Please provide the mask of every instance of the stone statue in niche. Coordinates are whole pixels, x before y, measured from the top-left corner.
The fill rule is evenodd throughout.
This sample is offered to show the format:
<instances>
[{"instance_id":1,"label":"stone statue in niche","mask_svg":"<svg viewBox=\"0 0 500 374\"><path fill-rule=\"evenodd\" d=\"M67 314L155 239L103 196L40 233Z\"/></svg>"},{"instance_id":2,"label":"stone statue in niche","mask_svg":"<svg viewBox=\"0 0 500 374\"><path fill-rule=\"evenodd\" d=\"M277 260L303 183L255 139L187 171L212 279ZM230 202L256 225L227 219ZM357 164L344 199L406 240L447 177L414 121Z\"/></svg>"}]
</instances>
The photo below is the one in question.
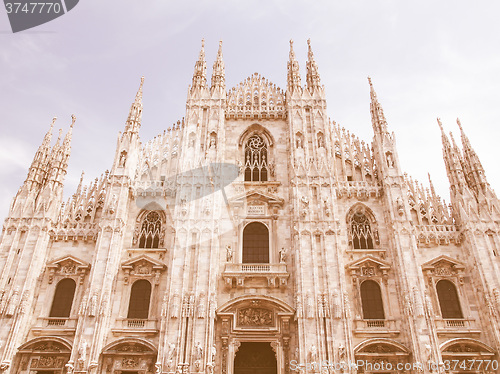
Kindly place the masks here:
<instances>
[{"instance_id":1,"label":"stone statue in niche","mask_svg":"<svg viewBox=\"0 0 500 374\"><path fill-rule=\"evenodd\" d=\"M318 137L318 147L320 148L324 148L324 139L322 134L319 134Z\"/></svg>"},{"instance_id":2,"label":"stone statue in niche","mask_svg":"<svg viewBox=\"0 0 500 374\"><path fill-rule=\"evenodd\" d=\"M311 347L309 354L310 360L310 362L317 362L318 357L317 348L314 344Z\"/></svg>"},{"instance_id":3,"label":"stone statue in niche","mask_svg":"<svg viewBox=\"0 0 500 374\"><path fill-rule=\"evenodd\" d=\"M79 358L78 359L78 365L80 369L83 369L87 354L87 348L88 344L86 340L84 339L82 339L79 346L78 351Z\"/></svg>"},{"instance_id":4,"label":"stone statue in niche","mask_svg":"<svg viewBox=\"0 0 500 374\"><path fill-rule=\"evenodd\" d=\"M305 167L305 152L303 148L302 139L300 136L297 136L296 145L296 160L297 166L301 165Z\"/></svg>"},{"instance_id":5,"label":"stone statue in niche","mask_svg":"<svg viewBox=\"0 0 500 374\"><path fill-rule=\"evenodd\" d=\"M119 160L118 166L120 167L124 167L125 166L127 153L126 151L122 151L120 155Z\"/></svg>"},{"instance_id":6,"label":"stone statue in niche","mask_svg":"<svg viewBox=\"0 0 500 374\"><path fill-rule=\"evenodd\" d=\"M195 360L201 360L203 357L203 349L200 342L196 342L195 345L194 350L194 354Z\"/></svg>"},{"instance_id":7,"label":"stone statue in niche","mask_svg":"<svg viewBox=\"0 0 500 374\"><path fill-rule=\"evenodd\" d=\"M393 157L391 152L387 152L386 154L387 164L389 168L393 168L394 166L394 162Z\"/></svg>"},{"instance_id":8,"label":"stone statue in niche","mask_svg":"<svg viewBox=\"0 0 500 374\"><path fill-rule=\"evenodd\" d=\"M215 135L211 135L213 136L210 136L210 140L209 147L207 153L207 159L210 161L215 161L216 159L217 148L217 144Z\"/></svg>"},{"instance_id":9,"label":"stone statue in niche","mask_svg":"<svg viewBox=\"0 0 500 374\"><path fill-rule=\"evenodd\" d=\"M211 349L211 362L215 362L216 354L217 352L216 345L214 344Z\"/></svg>"},{"instance_id":10,"label":"stone statue in niche","mask_svg":"<svg viewBox=\"0 0 500 374\"><path fill-rule=\"evenodd\" d=\"M234 254L231 245L227 244L229 245L226 245L226 261L230 263L234 262L233 261Z\"/></svg>"},{"instance_id":11,"label":"stone statue in niche","mask_svg":"<svg viewBox=\"0 0 500 374\"><path fill-rule=\"evenodd\" d=\"M168 347L167 364L169 369L172 369L173 363L173 361L175 357L176 347L175 343L168 343Z\"/></svg>"},{"instance_id":12,"label":"stone statue in niche","mask_svg":"<svg viewBox=\"0 0 500 374\"><path fill-rule=\"evenodd\" d=\"M345 359L346 353L345 346L344 348L343 344L340 344L338 348L339 361L344 361Z\"/></svg>"},{"instance_id":13,"label":"stone statue in niche","mask_svg":"<svg viewBox=\"0 0 500 374\"><path fill-rule=\"evenodd\" d=\"M286 250L283 246L279 252L279 262L281 263L285 263L286 261Z\"/></svg>"},{"instance_id":14,"label":"stone statue in niche","mask_svg":"<svg viewBox=\"0 0 500 374\"><path fill-rule=\"evenodd\" d=\"M403 216L404 212L404 206L403 201L401 197L397 197L396 202L398 213L401 216Z\"/></svg>"}]
</instances>

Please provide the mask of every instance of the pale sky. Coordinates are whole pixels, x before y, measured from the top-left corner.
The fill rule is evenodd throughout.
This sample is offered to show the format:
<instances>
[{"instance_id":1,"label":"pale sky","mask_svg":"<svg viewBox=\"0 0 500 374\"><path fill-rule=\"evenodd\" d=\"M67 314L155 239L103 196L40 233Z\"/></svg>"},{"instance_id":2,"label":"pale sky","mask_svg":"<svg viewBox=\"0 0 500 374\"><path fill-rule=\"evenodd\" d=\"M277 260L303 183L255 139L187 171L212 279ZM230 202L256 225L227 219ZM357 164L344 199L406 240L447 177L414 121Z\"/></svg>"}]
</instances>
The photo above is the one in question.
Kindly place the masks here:
<instances>
[{"instance_id":1,"label":"pale sky","mask_svg":"<svg viewBox=\"0 0 500 374\"><path fill-rule=\"evenodd\" d=\"M395 132L401 165L405 172L427 185L428 171L439 193L449 202L448 183L442 158L441 139L435 117L441 117L446 131L453 131L458 141L459 135L455 118L459 117L484 166L489 183L500 193L500 172L497 166L500 112L500 4L496 1L355 1L259 1L82 0L71 12L45 25L12 35L5 10L0 11L1 130L0 147L0 218L7 216L9 204L25 178L34 154L48 128L53 116L57 116L56 128L68 129L73 112L76 116L72 151L65 189L65 199L74 192L83 169L86 183L111 167L115 150L117 133L122 130L142 75L146 78L144 86L144 112L140 136L144 143L184 116L186 95L200 47L200 40L205 37L209 80L219 41L222 38L228 90L256 71L285 90L289 42L292 38L305 83L306 40L310 38L327 97L328 113L332 119L365 141L372 140L367 75L371 76L391 130Z\"/></svg>"}]
</instances>

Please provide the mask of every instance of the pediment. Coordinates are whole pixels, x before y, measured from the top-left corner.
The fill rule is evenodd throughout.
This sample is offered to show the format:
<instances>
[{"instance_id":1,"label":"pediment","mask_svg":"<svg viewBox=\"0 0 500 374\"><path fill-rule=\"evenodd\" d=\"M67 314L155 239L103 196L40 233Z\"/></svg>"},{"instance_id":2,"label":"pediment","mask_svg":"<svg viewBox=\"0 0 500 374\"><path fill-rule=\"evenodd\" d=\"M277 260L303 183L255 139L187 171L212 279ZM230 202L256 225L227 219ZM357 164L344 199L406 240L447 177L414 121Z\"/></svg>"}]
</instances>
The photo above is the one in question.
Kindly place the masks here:
<instances>
[{"instance_id":1,"label":"pediment","mask_svg":"<svg viewBox=\"0 0 500 374\"><path fill-rule=\"evenodd\" d=\"M374 267L378 268L382 270L387 270L391 268L390 264L382 260L370 255L368 255L346 265L347 270L348 269L360 269L364 267Z\"/></svg>"},{"instance_id":2,"label":"pediment","mask_svg":"<svg viewBox=\"0 0 500 374\"><path fill-rule=\"evenodd\" d=\"M271 206L281 206L284 204L284 200L276 196L269 194L256 190L250 190L250 191L230 199L230 204L241 205L245 204L250 205L256 205L256 203L267 204Z\"/></svg>"},{"instance_id":3,"label":"pediment","mask_svg":"<svg viewBox=\"0 0 500 374\"><path fill-rule=\"evenodd\" d=\"M53 270L57 270L61 272L68 273L66 274L76 273L82 270L86 270L90 268L90 265L86 262L75 257L70 255L56 259L52 261L47 264L47 268Z\"/></svg>"},{"instance_id":4,"label":"pediment","mask_svg":"<svg viewBox=\"0 0 500 374\"><path fill-rule=\"evenodd\" d=\"M139 274L147 275L148 274L152 274L154 270L162 270L167 266L163 262L153 259L146 255L141 255L126 261L121 264L122 269L129 270L134 273Z\"/></svg>"},{"instance_id":5,"label":"pediment","mask_svg":"<svg viewBox=\"0 0 500 374\"><path fill-rule=\"evenodd\" d=\"M452 271L457 270L461 270L465 269L464 264L446 255L442 255L429 261L422 265L422 270L435 271L438 269L442 269Z\"/></svg>"}]
</instances>

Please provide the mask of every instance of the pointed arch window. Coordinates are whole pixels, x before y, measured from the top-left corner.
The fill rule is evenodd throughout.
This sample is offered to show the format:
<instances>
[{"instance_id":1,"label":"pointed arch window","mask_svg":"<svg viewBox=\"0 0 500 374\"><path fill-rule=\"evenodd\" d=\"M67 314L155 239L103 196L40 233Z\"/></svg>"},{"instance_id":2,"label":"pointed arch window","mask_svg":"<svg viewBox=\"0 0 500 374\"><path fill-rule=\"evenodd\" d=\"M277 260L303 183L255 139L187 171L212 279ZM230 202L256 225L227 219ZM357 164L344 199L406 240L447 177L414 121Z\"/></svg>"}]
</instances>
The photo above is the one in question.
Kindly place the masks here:
<instances>
[{"instance_id":1,"label":"pointed arch window","mask_svg":"<svg viewBox=\"0 0 500 374\"><path fill-rule=\"evenodd\" d=\"M437 282L436 287L438 297L442 316L442 318L449 319L455 318L459 319L463 318L463 315L456 287L451 281L445 280L441 280Z\"/></svg>"},{"instance_id":2,"label":"pointed arch window","mask_svg":"<svg viewBox=\"0 0 500 374\"><path fill-rule=\"evenodd\" d=\"M151 283L146 280L138 280L134 282L131 288L129 306L127 318L132 319L148 319L149 313L150 300L151 292Z\"/></svg>"},{"instance_id":3,"label":"pointed arch window","mask_svg":"<svg viewBox=\"0 0 500 374\"><path fill-rule=\"evenodd\" d=\"M75 292L76 284L74 280L69 278L65 278L58 282L55 292L50 312L48 317L57 317L68 318L70 315Z\"/></svg>"},{"instance_id":4,"label":"pointed arch window","mask_svg":"<svg viewBox=\"0 0 500 374\"><path fill-rule=\"evenodd\" d=\"M350 232L354 249L374 249L373 242L373 234L370 222L368 218L362 212L358 212L353 214L350 224Z\"/></svg>"},{"instance_id":5,"label":"pointed arch window","mask_svg":"<svg viewBox=\"0 0 500 374\"><path fill-rule=\"evenodd\" d=\"M267 145L260 135L254 134L247 142L245 148L245 181L268 181L268 162Z\"/></svg>"},{"instance_id":6,"label":"pointed arch window","mask_svg":"<svg viewBox=\"0 0 500 374\"><path fill-rule=\"evenodd\" d=\"M377 282L370 280L366 280L361 283L360 290L361 294L363 317L365 319L384 319L385 317L383 305L382 296L379 284Z\"/></svg>"},{"instance_id":7,"label":"pointed arch window","mask_svg":"<svg viewBox=\"0 0 500 374\"><path fill-rule=\"evenodd\" d=\"M267 227L263 224L259 222L252 222L245 227L243 231L243 240L242 263L269 263L269 232Z\"/></svg>"},{"instance_id":8,"label":"pointed arch window","mask_svg":"<svg viewBox=\"0 0 500 374\"><path fill-rule=\"evenodd\" d=\"M158 212L152 211L147 214L142 223L139 238L139 248L157 248L159 247L161 231L161 224L162 226L161 218Z\"/></svg>"}]
</instances>

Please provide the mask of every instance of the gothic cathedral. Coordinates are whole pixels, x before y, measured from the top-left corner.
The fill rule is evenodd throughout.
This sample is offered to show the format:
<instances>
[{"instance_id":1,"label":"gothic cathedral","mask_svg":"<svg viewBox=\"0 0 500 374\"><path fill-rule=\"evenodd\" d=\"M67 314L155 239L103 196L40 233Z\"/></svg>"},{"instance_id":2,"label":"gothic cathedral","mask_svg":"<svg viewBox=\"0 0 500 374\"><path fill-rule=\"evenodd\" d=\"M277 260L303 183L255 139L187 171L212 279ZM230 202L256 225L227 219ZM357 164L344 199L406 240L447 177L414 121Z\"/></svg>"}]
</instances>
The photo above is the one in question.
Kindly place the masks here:
<instances>
[{"instance_id":1,"label":"gothic cathedral","mask_svg":"<svg viewBox=\"0 0 500 374\"><path fill-rule=\"evenodd\" d=\"M185 117L152 140L140 143L143 78L123 130L119 135L111 169L86 186L82 181L67 202L63 202L63 186L70 156L73 121L68 132L51 146L53 123L37 151L25 181L14 198L4 224L0 244L0 371L6 374L154 374L194 373L215 374L370 373L497 373L500 345L500 204L485 175L482 165L460 123L461 148L441 128L444 160L450 184L451 204L447 207L431 185L427 189L401 171L394 133L390 130L370 79L369 83L373 140L365 143L327 117L324 88L309 44L304 87L291 41L285 91L256 73L227 91L221 43L208 86L204 46L200 52L188 92Z\"/></svg>"}]
</instances>

